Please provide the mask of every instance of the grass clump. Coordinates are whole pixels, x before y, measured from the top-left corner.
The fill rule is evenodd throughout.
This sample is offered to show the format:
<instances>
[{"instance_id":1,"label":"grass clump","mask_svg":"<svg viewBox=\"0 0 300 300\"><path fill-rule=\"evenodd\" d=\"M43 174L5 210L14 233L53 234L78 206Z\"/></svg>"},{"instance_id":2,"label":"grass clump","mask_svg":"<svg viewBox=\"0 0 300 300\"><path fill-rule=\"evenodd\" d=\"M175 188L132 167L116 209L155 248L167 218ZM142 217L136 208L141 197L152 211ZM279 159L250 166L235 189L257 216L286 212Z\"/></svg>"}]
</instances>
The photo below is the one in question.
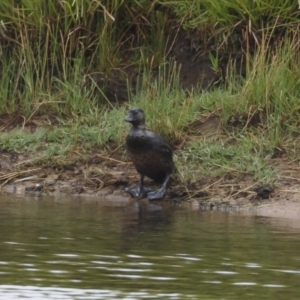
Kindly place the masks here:
<instances>
[{"instance_id":1,"label":"grass clump","mask_svg":"<svg viewBox=\"0 0 300 300\"><path fill-rule=\"evenodd\" d=\"M240 124L244 130L248 127L254 124L263 126L263 136L266 136L272 148L285 146L281 142L285 140L285 135L292 131L298 132L299 105L298 101L300 84L299 75L299 58L297 54L298 42L291 44L286 41L285 46L279 47L276 52L271 54L266 51L259 51L251 61L248 73L240 86L231 80L229 84L229 91L233 96L223 100L222 105L222 109L225 120L229 120L233 116L241 117L244 123Z\"/></svg>"},{"instance_id":2,"label":"grass clump","mask_svg":"<svg viewBox=\"0 0 300 300\"><path fill-rule=\"evenodd\" d=\"M203 32L203 38L207 40L215 37L220 47L230 47L232 50L237 44L242 43L247 49L247 43L251 42L260 47L266 38L275 38L274 32L279 35L283 35L297 30L299 17L298 3L294 1L275 0L265 1L260 0L256 1L241 0L221 1L206 0L202 1L176 0L178 1L163 1L165 5L170 5L181 22L186 29L197 29ZM244 32L243 39L238 41L233 33L237 33L241 28Z\"/></svg>"},{"instance_id":3,"label":"grass clump","mask_svg":"<svg viewBox=\"0 0 300 300\"><path fill-rule=\"evenodd\" d=\"M195 182L204 177L208 178L225 177L241 180L250 178L258 182L269 183L273 183L277 178L275 169L267 162L270 157L269 149L264 149L248 136L244 137L232 137L213 139L209 140L201 139L188 143L186 149L182 150L178 159L178 167L185 182Z\"/></svg>"},{"instance_id":4,"label":"grass clump","mask_svg":"<svg viewBox=\"0 0 300 300\"><path fill-rule=\"evenodd\" d=\"M83 154L89 153L90 149L97 148L99 152L107 152L109 148L108 144L111 140L118 146L123 143L126 129L122 121L120 124L120 118L124 118L125 114L125 108L122 109L115 109L105 112L89 114L88 116L71 119L67 121L61 119L58 126L37 127L35 131L31 132L23 128L16 128L12 131L1 133L0 148L3 151L21 153L25 152L29 153L36 153L30 162L33 164L42 163L46 163L52 166L68 164L69 162L66 158L71 157L75 152Z\"/></svg>"},{"instance_id":5,"label":"grass clump","mask_svg":"<svg viewBox=\"0 0 300 300\"><path fill-rule=\"evenodd\" d=\"M148 127L164 136L167 140L175 142L183 138L184 133L183 128L193 117L191 98L186 96L184 90L180 89L179 78L179 73L180 69L175 62L169 61L159 67L157 71L157 76L153 79L150 70L145 70L142 74L141 79L140 77L142 89L137 94L133 96L129 104L132 107L139 107L145 110L147 127Z\"/></svg>"}]
</instances>

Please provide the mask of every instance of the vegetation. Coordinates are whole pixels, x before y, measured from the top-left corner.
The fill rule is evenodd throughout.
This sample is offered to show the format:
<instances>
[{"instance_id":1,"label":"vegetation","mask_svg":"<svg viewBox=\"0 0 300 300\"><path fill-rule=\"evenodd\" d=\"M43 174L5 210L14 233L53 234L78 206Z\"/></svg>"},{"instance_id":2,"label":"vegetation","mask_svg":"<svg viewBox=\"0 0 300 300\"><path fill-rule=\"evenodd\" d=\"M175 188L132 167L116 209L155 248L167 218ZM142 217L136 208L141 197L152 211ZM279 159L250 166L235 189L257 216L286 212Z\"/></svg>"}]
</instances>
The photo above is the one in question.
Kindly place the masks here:
<instances>
[{"instance_id":1,"label":"vegetation","mask_svg":"<svg viewBox=\"0 0 300 300\"><path fill-rule=\"evenodd\" d=\"M297 1L263 1L233 0L229 1L153 0L58 1L4 0L0 2L0 63L2 71L0 86L0 115L16 113L23 116L23 126L12 131L3 131L0 136L0 149L7 151L39 151L33 163L65 164L64 158L73 151L84 153L97 146L104 151L111 151L107 141L114 141L114 148L121 147L128 129L122 121L129 107L138 106L146 111L147 125L164 136L177 147L176 160L180 175L184 182L194 182L202 176L222 176L229 173L238 176L247 175L260 182L273 182L277 179L275 170L267 161L276 154L285 153L293 160L298 159L297 150L299 143L295 138L299 133L299 99L300 83L298 23L300 15ZM211 67L220 78L218 83L205 90L195 87L186 91L181 87L180 76L181 66L168 55L182 31L195 32L203 45L211 45L202 51L210 58ZM122 105L118 98L112 99L107 96L110 79L127 82L128 92L124 97L129 100ZM221 127L214 134L199 131L211 116L216 116ZM38 116L46 116L46 122L32 133L24 130L25 125ZM221 70L222 59L229 56L227 66ZM244 71L237 67L239 53L242 53L241 65ZM58 124L52 125L49 115L57 117ZM133 83L130 69L139 74Z\"/></svg>"}]
</instances>

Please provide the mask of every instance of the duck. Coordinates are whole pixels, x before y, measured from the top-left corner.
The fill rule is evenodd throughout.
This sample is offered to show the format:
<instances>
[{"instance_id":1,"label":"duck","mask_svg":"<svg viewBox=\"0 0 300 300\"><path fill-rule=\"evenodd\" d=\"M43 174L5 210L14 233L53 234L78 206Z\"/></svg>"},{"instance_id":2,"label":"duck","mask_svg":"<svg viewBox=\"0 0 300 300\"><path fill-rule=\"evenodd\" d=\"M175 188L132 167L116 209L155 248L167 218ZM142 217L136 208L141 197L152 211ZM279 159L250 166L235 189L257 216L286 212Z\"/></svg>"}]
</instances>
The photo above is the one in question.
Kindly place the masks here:
<instances>
[{"instance_id":1,"label":"duck","mask_svg":"<svg viewBox=\"0 0 300 300\"><path fill-rule=\"evenodd\" d=\"M125 192L129 193L131 196L139 198L147 198L150 200L157 200L163 198L171 178L172 173L174 172L175 166L173 159L173 151L169 144L159 135L145 128L145 115L143 110L139 108L131 108L124 121L131 123L132 125L126 138L126 149L129 157L140 176L138 186L134 188L125 187ZM154 191L148 188L144 184L144 178L145 176L157 182L162 183L161 187Z\"/></svg>"}]
</instances>

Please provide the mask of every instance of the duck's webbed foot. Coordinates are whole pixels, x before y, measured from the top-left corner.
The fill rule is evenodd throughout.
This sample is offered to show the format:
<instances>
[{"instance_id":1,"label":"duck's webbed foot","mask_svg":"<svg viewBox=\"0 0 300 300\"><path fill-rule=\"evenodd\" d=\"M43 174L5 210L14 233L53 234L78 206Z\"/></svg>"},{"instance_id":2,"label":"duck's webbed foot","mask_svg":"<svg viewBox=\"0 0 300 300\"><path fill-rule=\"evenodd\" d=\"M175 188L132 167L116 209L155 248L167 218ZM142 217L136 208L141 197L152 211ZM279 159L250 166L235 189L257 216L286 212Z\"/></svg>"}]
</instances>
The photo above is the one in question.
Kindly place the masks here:
<instances>
[{"instance_id":1,"label":"duck's webbed foot","mask_svg":"<svg viewBox=\"0 0 300 300\"><path fill-rule=\"evenodd\" d=\"M146 198L149 192L151 192L151 189L143 186L138 185L136 188L128 188L128 187L123 190L128 193L132 196L138 198Z\"/></svg>"},{"instance_id":2,"label":"duck's webbed foot","mask_svg":"<svg viewBox=\"0 0 300 300\"><path fill-rule=\"evenodd\" d=\"M138 186L135 188L128 188L128 187L123 190L128 193L132 196L138 198L146 198L149 192L151 192L151 189L144 186L144 180L143 182L144 176L142 175L140 175L140 178Z\"/></svg>"},{"instance_id":3,"label":"duck's webbed foot","mask_svg":"<svg viewBox=\"0 0 300 300\"><path fill-rule=\"evenodd\" d=\"M164 194L166 189L163 189L161 188L155 191L152 191L147 194L148 199L151 200L158 200L164 197Z\"/></svg>"},{"instance_id":4,"label":"duck's webbed foot","mask_svg":"<svg viewBox=\"0 0 300 300\"><path fill-rule=\"evenodd\" d=\"M168 184L170 180L170 176L168 175L165 181L162 186L158 190L149 192L147 196L149 200L158 200L164 197L165 192L167 188Z\"/></svg>"}]
</instances>

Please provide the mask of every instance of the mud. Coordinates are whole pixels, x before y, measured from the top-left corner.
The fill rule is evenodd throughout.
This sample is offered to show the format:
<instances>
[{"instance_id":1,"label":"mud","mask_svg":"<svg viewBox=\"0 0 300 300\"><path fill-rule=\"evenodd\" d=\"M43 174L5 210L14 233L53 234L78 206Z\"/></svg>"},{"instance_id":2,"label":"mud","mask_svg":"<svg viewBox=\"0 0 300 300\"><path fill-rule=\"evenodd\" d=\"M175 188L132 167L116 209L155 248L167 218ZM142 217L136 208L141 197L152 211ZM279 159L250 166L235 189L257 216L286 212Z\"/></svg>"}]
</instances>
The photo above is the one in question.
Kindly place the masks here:
<instances>
[{"instance_id":1,"label":"mud","mask_svg":"<svg viewBox=\"0 0 300 300\"><path fill-rule=\"evenodd\" d=\"M79 153L72 153L68 159L69 163L60 167L56 166L42 165L33 166L31 163L34 157L34 153L0 153L0 183L1 193L7 194L28 195L38 196L43 195L67 195L115 199L119 198L125 201L135 201L123 191L126 186L135 186L139 180L138 175L132 164L126 160L125 149L122 148L108 156L99 155L96 148L84 161ZM233 178L199 178L199 181L189 185L182 184L177 174L175 174L166 195L162 201L170 201L178 203L195 200L199 203L199 207L203 209L220 209L229 210L238 208L240 210L251 210L259 208L261 214L268 215L272 210L268 208L278 204L278 209L273 209L273 214L283 213L283 207L292 207L296 203L300 205L300 169L297 163L292 164L286 159L282 157L270 160L270 164L276 165L278 169L278 183L273 186L262 186L250 180L240 180ZM146 180L146 185L154 189L158 187L151 180ZM300 209L284 213L286 214L300 214Z\"/></svg>"},{"instance_id":2,"label":"mud","mask_svg":"<svg viewBox=\"0 0 300 300\"><path fill-rule=\"evenodd\" d=\"M124 186L134 186L138 182L138 177L134 168L130 163L102 157L96 154L91 155L90 162L71 164L63 168L53 168L45 166L23 168L22 163L26 164L28 156L9 153L0 153L1 171L0 175L1 183L1 194L28 195L36 197L44 195L61 196L70 196L105 200L111 205L126 205L136 200L124 192ZM300 184L299 179L300 171L298 167L294 168L289 167L282 170L279 176L279 181L269 194L259 194L258 185L252 182L244 182L222 179L216 183L214 179L207 180L205 184L197 183L201 186L199 190L180 184L179 180L175 177L164 199L154 202L171 202L190 206L194 209L231 211L230 212L288 219L299 219L300 213ZM151 181L146 181L146 185L156 188ZM11 171L11 168L17 168L21 167L22 171ZM149 201L145 199L140 201Z\"/></svg>"}]
</instances>

